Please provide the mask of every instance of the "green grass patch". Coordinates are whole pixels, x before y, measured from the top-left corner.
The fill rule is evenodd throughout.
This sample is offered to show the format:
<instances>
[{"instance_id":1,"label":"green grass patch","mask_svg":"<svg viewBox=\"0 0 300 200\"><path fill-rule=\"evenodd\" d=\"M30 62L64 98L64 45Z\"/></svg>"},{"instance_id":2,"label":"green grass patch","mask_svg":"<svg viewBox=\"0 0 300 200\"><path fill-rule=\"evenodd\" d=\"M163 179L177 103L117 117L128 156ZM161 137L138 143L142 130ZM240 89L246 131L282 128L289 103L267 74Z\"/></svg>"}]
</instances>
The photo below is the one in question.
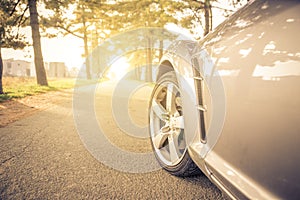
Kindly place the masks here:
<instances>
[{"instance_id":1,"label":"green grass patch","mask_svg":"<svg viewBox=\"0 0 300 200\"><path fill-rule=\"evenodd\" d=\"M16 77L3 77L3 89L5 94L0 94L0 102L1 102L14 98L22 98L28 96L44 93L51 91L55 91L60 90L73 88L75 87L97 83L97 80L77 80L73 78L53 79L48 79L48 85L50 86L43 86L36 84L36 79L32 78Z\"/></svg>"}]
</instances>

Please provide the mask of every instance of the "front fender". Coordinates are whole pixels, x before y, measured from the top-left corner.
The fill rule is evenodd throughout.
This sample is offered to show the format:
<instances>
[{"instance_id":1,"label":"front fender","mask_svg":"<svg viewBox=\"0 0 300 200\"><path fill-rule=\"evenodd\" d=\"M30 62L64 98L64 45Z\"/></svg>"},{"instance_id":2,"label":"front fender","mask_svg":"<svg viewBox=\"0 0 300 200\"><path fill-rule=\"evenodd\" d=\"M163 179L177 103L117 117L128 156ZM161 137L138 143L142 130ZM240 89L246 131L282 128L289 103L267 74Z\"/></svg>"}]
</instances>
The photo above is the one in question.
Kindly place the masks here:
<instances>
[{"instance_id":1,"label":"front fender","mask_svg":"<svg viewBox=\"0 0 300 200\"><path fill-rule=\"evenodd\" d=\"M187 143L189 144L191 153L196 152L196 157L203 159L216 143L220 135L225 117L225 95L222 81L214 67L213 62L205 49L200 48L197 42L187 40L177 41L171 45L162 58L157 71L156 81L164 74L169 71L175 70L179 86L181 90L184 116L185 133ZM195 75L195 71L197 71L203 79L200 93L196 86ZM203 105L199 105L199 96L201 96L203 101ZM203 115L198 114L204 110L205 110ZM206 136L202 138L203 130ZM199 110L200 106L203 110Z\"/></svg>"}]
</instances>

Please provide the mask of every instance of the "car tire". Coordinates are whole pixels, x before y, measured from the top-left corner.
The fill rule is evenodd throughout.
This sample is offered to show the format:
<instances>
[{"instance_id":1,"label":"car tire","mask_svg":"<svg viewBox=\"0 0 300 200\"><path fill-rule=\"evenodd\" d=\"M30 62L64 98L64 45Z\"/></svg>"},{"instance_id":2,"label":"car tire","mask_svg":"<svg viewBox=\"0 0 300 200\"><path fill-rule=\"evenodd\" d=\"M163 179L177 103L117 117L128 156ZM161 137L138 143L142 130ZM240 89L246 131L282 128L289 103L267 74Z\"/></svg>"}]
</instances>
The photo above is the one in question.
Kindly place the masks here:
<instances>
[{"instance_id":1,"label":"car tire","mask_svg":"<svg viewBox=\"0 0 300 200\"><path fill-rule=\"evenodd\" d=\"M200 169L196 165L191 158L187 150L188 145L186 144L184 128L184 123L183 110L181 102L181 95L180 88L177 81L176 74L173 70L163 75L158 81L152 93L149 110L150 137L153 150L156 157L160 165L167 171L173 175L180 176L186 176L197 175L201 173Z\"/></svg>"}]
</instances>

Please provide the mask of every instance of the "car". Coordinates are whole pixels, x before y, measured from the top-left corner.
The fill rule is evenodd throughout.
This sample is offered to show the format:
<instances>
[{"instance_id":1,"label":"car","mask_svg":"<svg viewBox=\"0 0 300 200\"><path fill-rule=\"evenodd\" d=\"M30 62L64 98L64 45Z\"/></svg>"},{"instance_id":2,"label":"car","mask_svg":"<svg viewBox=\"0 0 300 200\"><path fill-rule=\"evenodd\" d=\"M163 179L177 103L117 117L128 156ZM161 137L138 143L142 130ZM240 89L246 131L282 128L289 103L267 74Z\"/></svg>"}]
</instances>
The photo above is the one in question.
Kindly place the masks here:
<instances>
[{"instance_id":1,"label":"car","mask_svg":"<svg viewBox=\"0 0 300 200\"><path fill-rule=\"evenodd\" d=\"M188 176L203 173L226 194L233 199L300 199L300 41L299 37L300 29L300 2L289 0L261 0L249 3L230 17L213 31L200 41L181 40L173 43L162 57L156 75L156 84L152 92L149 109L150 139L157 159L161 166L173 175L182 176Z\"/></svg>"}]
</instances>

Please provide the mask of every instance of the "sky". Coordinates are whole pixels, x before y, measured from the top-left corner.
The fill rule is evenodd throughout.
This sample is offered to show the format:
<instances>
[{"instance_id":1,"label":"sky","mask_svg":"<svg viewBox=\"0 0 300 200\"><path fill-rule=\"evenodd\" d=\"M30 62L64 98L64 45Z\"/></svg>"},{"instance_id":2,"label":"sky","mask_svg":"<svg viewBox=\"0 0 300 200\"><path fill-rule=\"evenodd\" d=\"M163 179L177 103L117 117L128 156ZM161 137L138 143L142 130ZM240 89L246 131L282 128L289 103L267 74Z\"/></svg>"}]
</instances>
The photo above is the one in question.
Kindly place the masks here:
<instances>
[{"instance_id":1,"label":"sky","mask_svg":"<svg viewBox=\"0 0 300 200\"><path fill-rule=\"evenodd\" d=\"M69 69L74 68L72 67L80 68L85 60L82 58L83 50L83 41L76 37L71 35L63 36L58 36L54 38L42 38L41 41L43 57L45 62L64 62ZM12 58L16 60L22 60L33 61L33 47L31 46L23 50L3 49L2 53L3 59L8 59ZM29 38L31 37L30 28L23 29L23 31Z\"/></svg>"}]
</instances>

